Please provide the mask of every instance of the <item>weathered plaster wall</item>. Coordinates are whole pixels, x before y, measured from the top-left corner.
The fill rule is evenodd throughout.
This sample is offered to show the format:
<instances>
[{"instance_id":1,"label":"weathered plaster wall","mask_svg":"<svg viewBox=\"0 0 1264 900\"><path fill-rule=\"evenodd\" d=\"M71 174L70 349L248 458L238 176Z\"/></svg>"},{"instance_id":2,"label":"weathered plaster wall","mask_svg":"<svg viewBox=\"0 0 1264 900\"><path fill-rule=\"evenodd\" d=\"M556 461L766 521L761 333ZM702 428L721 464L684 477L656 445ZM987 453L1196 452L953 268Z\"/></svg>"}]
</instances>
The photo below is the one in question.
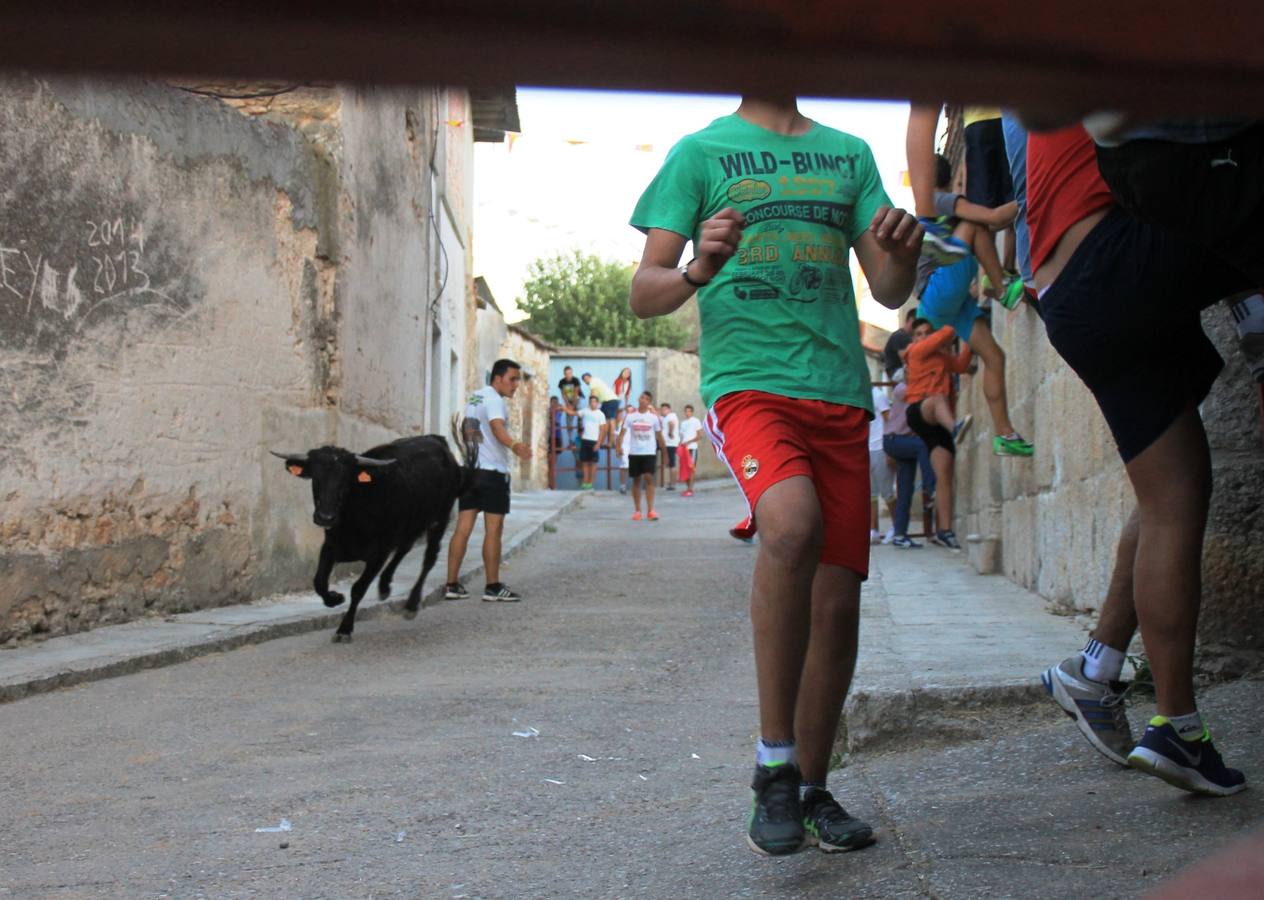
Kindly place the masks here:
<instances>
[{"instance_id":1,"label":"weathered plaster wall","mask_svg":"<svg viewBox=\"0 0 1264 900\"><path fill-rule=\"evenodd\" d=\"M0 82L0 495L0 645L144 615L223 604L307 582L321 532L310 524L310 490L287 475L266 449L301 449L333 441L358 448L418 430L423 414L424 298L429 246L422 218L430 179L421 177L425 129L408 129L409 110L419 117L425 98L401 93L337 93L331 116L306 128L242 114L219 102L157 85L9 77Z\"/></svg>"},{"instance_id":2,"label":"weathered plaster wall","mask_svg":"<svg viewBox=\"0 0 1264 900\"><path fill-rule=\"evenodd\" d=\"M697 419L705 421L707 411L700 398L700 361L697 354L661 348L646 348L646 381L658 404L669 402L679 417L683 418L685 404L693 405ZM697 478L731 477L728 468L716 455L704 431L698 443L699 448Z\"/></svg>"},{"instance_id":3,"label":"weathered plaster wall","mask_svg":"<svg viewBox=\"0 0 1264 900\"><path fill-rule=\"evenodd\" d=\"M974 425L958 457L958 534L978 537L967 546L972 563L983 572L996 571L1068 608L1097 609L1105 594L1119 532L1136 503L1110 434L1090 393L1053 350L1036 313L1025 305L1010 313L994 307L994 331L1008 355L1007 387L1014 426L1036 443L1036 456L1029 460L992 456L990 422L978 377L964 379L960 411L974 414ZM1204 312L1204 324L1228 363L1202 410L1213 451L1215 486L1204 558L1204 602L1199 631L1206 651L1264 650L1264 628L1254 627L1264 598L1264 561L1257 551L1264 541L1264 449L1261 445L1255 388L1246 372L1225 310L1217 306Z\"/></svg>"}]
</instances>

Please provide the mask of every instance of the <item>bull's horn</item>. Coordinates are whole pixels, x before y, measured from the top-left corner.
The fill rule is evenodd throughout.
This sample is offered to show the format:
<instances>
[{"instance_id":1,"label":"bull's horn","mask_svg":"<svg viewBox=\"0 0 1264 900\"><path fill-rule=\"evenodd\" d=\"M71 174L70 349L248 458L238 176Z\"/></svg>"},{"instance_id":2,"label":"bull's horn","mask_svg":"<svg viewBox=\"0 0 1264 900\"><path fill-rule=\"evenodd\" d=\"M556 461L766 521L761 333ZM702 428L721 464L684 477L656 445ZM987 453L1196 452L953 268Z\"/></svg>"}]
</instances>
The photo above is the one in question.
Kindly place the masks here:
<instances>
[{"instance_id":1,"label":"bull's horn","mask_svg":"<svg viewBox=\"0 0 1264 900\"><path fill-rule=\"evenodd\" d=\"M308 450L301 453L286 454L273 451L269 451L272 455L287 461L289 460L306 461L308 460Z\"/></svg>"},{"instance_id":2,"label":"bull's horn","mask_svg":"<svg viewBox=\"0 0 1264 900\"><path fill-rule=\"evenodd\" d=\"M395 460L391 459L387 460L383 460L371 458L359 455L356 455L355 459L359 465L367 467L382 467L394 464Z\"/></svg>"}]
</instances>

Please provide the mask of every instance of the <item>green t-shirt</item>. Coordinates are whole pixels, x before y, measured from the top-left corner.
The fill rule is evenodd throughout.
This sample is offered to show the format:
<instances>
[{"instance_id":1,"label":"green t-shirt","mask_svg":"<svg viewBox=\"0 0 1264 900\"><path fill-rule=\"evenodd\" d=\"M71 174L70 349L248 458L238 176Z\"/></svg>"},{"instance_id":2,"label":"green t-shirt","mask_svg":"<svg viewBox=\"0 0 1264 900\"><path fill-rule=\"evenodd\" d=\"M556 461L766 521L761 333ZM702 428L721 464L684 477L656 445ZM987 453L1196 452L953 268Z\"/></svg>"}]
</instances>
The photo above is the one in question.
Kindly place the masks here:
<instances>
[{"instance_id":1,"label":"green t-shirt","mask_svg":"<svg viewBox=\"0 0 1264 900\"><path fill-rule=\"evenodd\" d=\"M747 222L736 254L697 295L700 311L701 398L708 406L732 391L757 390L790 397L822 400L872 411L870 381L859 336L859 321L849 265L849 250L868 227L878 207L889 204L868 145L860 139L814 122L806 134L789 136L771 132L732 113L674 145L658 174L639 200L630 223L640 230L665 229L697 241L701 223L729 205L743 213Z\"/></svg>"}]
</instances>

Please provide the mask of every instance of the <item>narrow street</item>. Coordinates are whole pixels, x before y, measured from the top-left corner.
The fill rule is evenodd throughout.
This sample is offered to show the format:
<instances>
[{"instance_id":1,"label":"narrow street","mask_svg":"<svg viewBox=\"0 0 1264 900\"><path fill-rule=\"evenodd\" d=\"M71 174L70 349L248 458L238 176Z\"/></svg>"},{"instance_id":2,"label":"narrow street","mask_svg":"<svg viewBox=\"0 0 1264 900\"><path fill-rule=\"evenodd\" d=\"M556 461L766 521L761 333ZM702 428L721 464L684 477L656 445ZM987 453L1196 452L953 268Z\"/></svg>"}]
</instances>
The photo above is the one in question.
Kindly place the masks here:
<instances>
[{"instance_id":1,"label":"narrow street","mask_svg":"<svg viewBox=\"0 0 1264 900\"><path fill-rule=\"evenodd\" d=\"M877 826L879 843L863 852L832 856L813 851L777 861L756 857L742 841L756 716L746 605L754 549L726 536L742 507L736 491L722 488L689 499L661 494L662 521L632 523L627 497L593 495L507 565L503 578L528 599L518 606L466 601L429 606L411 623L393 615L362 620L350 645L336 645L318 631L0 705L0 732L6 736L4 802L0 810L0 897L95 897L993 897L1136 896L1262 818L1259 790L1216 802L1196 802L1153 779L1115 769L1093 754L1054 708L1040 703L966 710L953 729L930 731L883 755L858 752L830 785L852 812ZM1264 772L1255 686L1245 683L1207 692L1207 706L1227 757L1253 774ZM901 566L941 564L968 579L959 558L934 550L879 550L867 593L900 625L895 592ZM957 617L931 623L945 656L962 658L973 596L952 597ZM1074 624L1047 615L1057 629L1031 656L1076 650ZM1177 821L1188 856L1156 850ZM980 590L1021 592L999 579L976 579ZM988 738L948 746L961 733Z\"/></svg>"}]
</instances>

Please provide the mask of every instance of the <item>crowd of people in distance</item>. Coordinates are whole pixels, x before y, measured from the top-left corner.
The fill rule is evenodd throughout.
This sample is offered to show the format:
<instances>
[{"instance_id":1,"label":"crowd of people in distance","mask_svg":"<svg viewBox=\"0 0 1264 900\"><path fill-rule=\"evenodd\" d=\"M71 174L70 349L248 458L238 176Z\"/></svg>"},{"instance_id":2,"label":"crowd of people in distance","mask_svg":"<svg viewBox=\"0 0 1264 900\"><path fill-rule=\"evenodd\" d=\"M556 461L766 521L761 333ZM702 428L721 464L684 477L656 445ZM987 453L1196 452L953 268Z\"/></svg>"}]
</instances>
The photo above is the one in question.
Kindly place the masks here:
<instances>
[{"instance_id":1,"label":"crowd of people in distance","mask_svg":"<svg viewBox=\"0 0 1264 900\"><path fill-rule=\"evenodd\" d=\"M618 490L622 495L631 492L634 506L633 520L659 520L655 506L656 478L661 459L666 490L673 492L682 484L681 497L693 497L699 443L704 426L687 403L679 416L668 401L655 405L651 391L643 390L632 404L632 368L624 367L615 380L613 388L589 371L576 378L572 366L566 366L558 383L558 393L549 399L554 454L573 448L577 462L576 476L581 490L594 490L601 450L609 451L611 469L618 472Z\"/></svg>"}]
</instances>

